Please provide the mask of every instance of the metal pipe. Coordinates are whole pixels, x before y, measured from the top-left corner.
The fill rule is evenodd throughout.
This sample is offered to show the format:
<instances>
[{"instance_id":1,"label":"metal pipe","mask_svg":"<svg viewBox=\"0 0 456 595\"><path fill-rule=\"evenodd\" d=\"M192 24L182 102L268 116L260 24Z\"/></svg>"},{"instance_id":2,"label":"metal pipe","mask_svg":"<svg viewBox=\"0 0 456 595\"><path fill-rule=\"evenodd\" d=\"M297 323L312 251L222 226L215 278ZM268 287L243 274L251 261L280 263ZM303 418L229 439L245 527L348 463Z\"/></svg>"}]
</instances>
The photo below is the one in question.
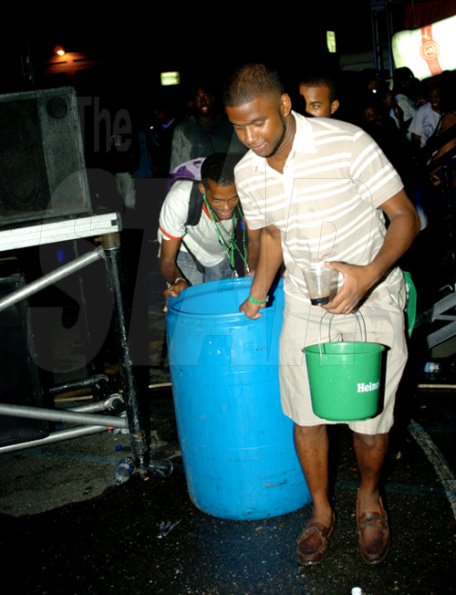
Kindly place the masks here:
<instances>
[{"instance_id":1,"label":"metal pipe","mask_svg":"<svg viewBox=\"0 0 456 595\"><path fill-rule=\"evenodd\" d=\"M24 287L8 295L0 301L0 312L12 305L41 290L74 273L92 263L106 257L102 247L97 247L96 249L84 255L30 283Z\"/></svg>"},{"instance_id":2,"label":"metal pipe","mask_svg":"<svg viewBox=\"0 0 456 595\"><path fill-rule=\"evenodd\" d=\"M106 431L106 427L104 426L94 425L96 426L89 426L67 429L52 433L45 437L25 442L4 446L0 446L0 454L34 447L83 436Z\"/></svg>"},{"instance_id":3,"label":"metal pipe","mask_svg":"<svg viewBox=\"0 0 456 595\"><path fill-rule=\"evenodd\" d=\"M52 421L67 421L75 423L88 424L101 424L107 426L122 428L127 427L126 420L115 416L108 416L96 415L88 413L81 413L51 409L5 404L0 404L0 415L38 419L42 419Z\"/></svg>"},{"instance_id":4,"label":"metal pipe","mask_svg":"<svg viewBox=\"0 0 456 595\"><path fill-rule=\"evenodd\" d=\"M149 384L148 387L150 389L161 388L168 387L172 387L171 382L162 382L164 383Z\"/></svg>"},{"instance_id":5,"label":"metal pipe","mask_svg":"<svg viewBox=\"0 0 456 595\"><path fill-rule=\"evenodd\" d=\"M49 389L50 394L61 393L93 386L98 383L104 382L107 384L109 383L109 379L107 375L103 374L99 374L88 378L71 382L69 382L59 385L51 387Z\"/></svg>"},{"instance_id":6,"label":"metal pipe","mask_svg":"<svg viewBox=\"0 0 456 595\"><path fill-rule=\"evenodd\" d=\"M452 390L456 389L456 385L454 382L453 384L447 383L422 383L417 385L417 388L422 389L433 389L437 390L446 389L452 389Z\"/></svg>"},{"instance_id":7,"label":"metal pipe","mask_svg":"<svg viewBox=\"0 0 456 595\"><path fill-rule=\"evenodd\" d=\"M102 237L102 244L104 248L109 281L114 298L115 331L117 342L121 375L123 387L123 392L131 444L135 459L138 463L139 470L142 474L147 470L149 455L149 446L146 439L144 415L140 407L135 376L128 343L125 318L122 287L120 275L120 234L109 234Z\"/></svg>"},{"instance_id":8,"label":"metal pipe","mask_svg":"<svg viewBox=\"0 0 456 595\"><path fill-rule=\"evenodd\" d=\"M66 408L65 411L80 412L84 412L101 411L106 410L113 409L115 402L118 401L123 405L123 399L120 393L115 393L108 398L104 401L100 401L85 405L78 406L76 407Z\"/></svg>"}]
</instances>

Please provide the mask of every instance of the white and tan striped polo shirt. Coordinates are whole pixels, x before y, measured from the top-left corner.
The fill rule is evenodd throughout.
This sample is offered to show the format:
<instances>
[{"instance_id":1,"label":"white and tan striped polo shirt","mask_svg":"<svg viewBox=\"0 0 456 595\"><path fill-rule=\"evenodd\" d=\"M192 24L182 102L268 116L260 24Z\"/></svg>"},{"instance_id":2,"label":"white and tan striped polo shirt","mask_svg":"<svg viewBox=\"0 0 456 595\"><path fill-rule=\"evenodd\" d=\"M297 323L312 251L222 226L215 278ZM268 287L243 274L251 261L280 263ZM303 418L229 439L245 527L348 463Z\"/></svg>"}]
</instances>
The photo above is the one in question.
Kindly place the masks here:
<instances>
[{"instance_id":1,"label":"white and tan striped polo shirt","mask_svg":"<svg viewBox=\"0 0 456 595\"><path fill-rule=\"evenodd\" d=\"M285 267L284 291L287 296L308 302L308 294L302 271L311 260L337 260L359 265L370 263L381 248L386 231L384 214L377 208L403 188L400 177L372 138L360 128L345 122L324 118L306 118L292 111L296 124L296 132L292 149L288 157L282 174L270 167L265 159L249 151L235 167L236 185L248 224L251 229L259 229L271 224L280 230ZM402 273L395 268L381 285L397 291L402 284Z\"/></svg>"}]
</instances>

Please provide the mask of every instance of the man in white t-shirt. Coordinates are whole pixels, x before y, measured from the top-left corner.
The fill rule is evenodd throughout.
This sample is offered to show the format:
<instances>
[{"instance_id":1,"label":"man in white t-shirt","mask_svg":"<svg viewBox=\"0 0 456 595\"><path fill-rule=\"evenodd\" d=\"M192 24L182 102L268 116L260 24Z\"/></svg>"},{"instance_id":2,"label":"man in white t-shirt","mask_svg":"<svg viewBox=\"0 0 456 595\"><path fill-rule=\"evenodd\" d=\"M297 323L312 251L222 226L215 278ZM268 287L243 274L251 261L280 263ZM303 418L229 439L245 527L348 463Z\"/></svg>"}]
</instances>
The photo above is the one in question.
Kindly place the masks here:
<instances>
[{"instance_id":1,"label":"man in white t-shirt","mask_svg":"<svg viewBox=\"0 0 456 595\"><path fill-rule=\"evenodd\" d=\"M201 181L183 180L175 180L165 199L160 212L158 238L160 242L159 268L168 285L164 293L165 297L175 297L188 286L240 275L239 266L244 267L244 274L248 274L253 266L255 258L255 237L259 237L259 232L247 233L234 179L234 168L240 157L223 153L216 153L205 158L201 168Z\"/></svg>"},{"instance_id":2,"label":"man in white t-shirt","mask_svg":"<svg viewBox=\"0 0 456 595\"><path fill-rule=\"evenodd\" d=\"M268 292L283 262L285 303L284 320L280 338L280 389L283 412L294 420L296 448L313 501L313 516L298 539L297 556L300 565L319 563L326 556L335 521L329 494L327 424L332 423L317 416L312 410L305 358L302 348L321 341L322 313L333 314L331 331L324 325L325 338L330 331L348 342L356 340L356 322L348 314L358 311L365 319L367 341L388 345L383 407L378 415L365 420L345 422L353 432L353 441L360 477L356 506L358 543L361 555L367 563L376 564L383 560L390 547L389 523L379 491L381 473L388 446L388 434L392 425L395 395L407 358L403 311L405 300L403 277L396 263L409 247L419 230L419 219L398 175L373 139L361 129L348 123L326 118L307 118L291 110L291 101L276 72L261 64L246 64L233 74L226 87L224 101L227 114L240 140L250 149L235 167L236 184L249 229L261 230L259 258L249 296L239 307L249 319L257 319L266 305ZM316 258L338 273L339 281L337 294L325 306L311 305L303 273ZM384 215L390 222L386 228Z\"/></svg>"},{"instance_id":3,"label":"man in white t-shirt","mask_svg":"<svg viewBox=\"0 0 456 595\"><path fill-rule=\"evenodd\" d=\"M440 121L441 116L440 104L441 100L440 89L438 82L430 80L429 84L428 97L428 102L423 105L417 110L410 123L409 130L413 143L420 148L424 147L434 133Z\"/></svg>"}]
</instances>

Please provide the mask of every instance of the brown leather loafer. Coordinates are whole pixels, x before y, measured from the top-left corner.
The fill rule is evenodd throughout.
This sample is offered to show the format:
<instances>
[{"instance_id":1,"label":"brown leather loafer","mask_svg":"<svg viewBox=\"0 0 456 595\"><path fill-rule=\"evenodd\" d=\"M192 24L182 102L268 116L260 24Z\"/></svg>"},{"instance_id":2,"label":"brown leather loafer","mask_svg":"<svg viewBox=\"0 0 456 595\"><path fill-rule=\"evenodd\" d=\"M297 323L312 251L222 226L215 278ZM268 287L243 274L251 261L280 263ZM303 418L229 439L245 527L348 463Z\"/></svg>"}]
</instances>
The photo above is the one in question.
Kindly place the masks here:
<instances>
[{"instance_id":1,"label":"brown leather loafer","mask_svg":"<svg viewBox=\"0 0 456 595\"><path fill-rule=\"evenodd\" d=\"M389 551L390 545L390 533L387 515L383 507L381 497L379 500L382 511L381 513L375 512L369 512L359 513L358 500L357 503L357 524L359 541L358 542L360 552L365 562L369 564L377 564L383 561Z\"/></svg>"},{"instance_id":2,"label":"brown leather loafer","mask_svg":"<svg viewBox=\"0 0 456 595\"><path fill-rule=\"evenodd\" d=\"M297 541L297 548L296 553L298 561L301 565L312 565L318 563L326 556L329 546L329 540L335 528L335 517L333 513L330 527L324 527L321 523L311 520L307 525Z\"/></svg>"}]
</instances>

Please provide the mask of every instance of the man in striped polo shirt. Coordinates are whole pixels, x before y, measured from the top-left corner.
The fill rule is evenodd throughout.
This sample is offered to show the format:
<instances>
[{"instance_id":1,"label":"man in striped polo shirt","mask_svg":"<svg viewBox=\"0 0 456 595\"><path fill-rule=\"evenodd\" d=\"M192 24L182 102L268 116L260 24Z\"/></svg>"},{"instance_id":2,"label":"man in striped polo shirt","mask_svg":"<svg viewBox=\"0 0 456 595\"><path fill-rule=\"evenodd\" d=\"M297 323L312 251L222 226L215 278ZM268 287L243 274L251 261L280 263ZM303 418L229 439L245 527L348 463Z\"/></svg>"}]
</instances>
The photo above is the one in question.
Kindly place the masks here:
<instances>
[{"instance_id":1,"label":"man in striped polo shirt","mask_svg":"<svg viewBox=\"0 0 456 595\"><path fill-rule=\"evenodd\" d=\"M407 358L404 325L405 295L402 272L395 264L412 243L419 230L419 219L413 206L404 191L401 179L372 138L361 129L348 123L326 118L307 118L293 111L290 98L275 71L262 64L246 64L237 70L226 84L224 99L227 114L239 138L249 150L235 168L236 184L249 229L261 229L260 254L250 294L240 308L251 320L258 318L266 304L268 291L283 262L284 266L285 313L280 342L280 385L283 411L295 422L295 444L313 501L312 518L298 539L297 556L301 565L315 564L325 557L336 521L328 493L328 421L317 417L312 410L303 347L319 342L321 331L328 333L328 325L321 322L324 311L332 315L331 334L348 341L361 339L352 313L361 312L366 324L368 341L380 343L388 347L384 401L381 414L367 420L347 422L353 433L354 448L360 474L356 508L359 549L364 560L372 565L382 561L389 550L390 538L388 520L379 491L381 473L388 446L388 434L392 425L395 395ZM311 305L303 272L313 260L323 260L338 273L338 291L325 306Z\"/></svg>"}]
</instances>

